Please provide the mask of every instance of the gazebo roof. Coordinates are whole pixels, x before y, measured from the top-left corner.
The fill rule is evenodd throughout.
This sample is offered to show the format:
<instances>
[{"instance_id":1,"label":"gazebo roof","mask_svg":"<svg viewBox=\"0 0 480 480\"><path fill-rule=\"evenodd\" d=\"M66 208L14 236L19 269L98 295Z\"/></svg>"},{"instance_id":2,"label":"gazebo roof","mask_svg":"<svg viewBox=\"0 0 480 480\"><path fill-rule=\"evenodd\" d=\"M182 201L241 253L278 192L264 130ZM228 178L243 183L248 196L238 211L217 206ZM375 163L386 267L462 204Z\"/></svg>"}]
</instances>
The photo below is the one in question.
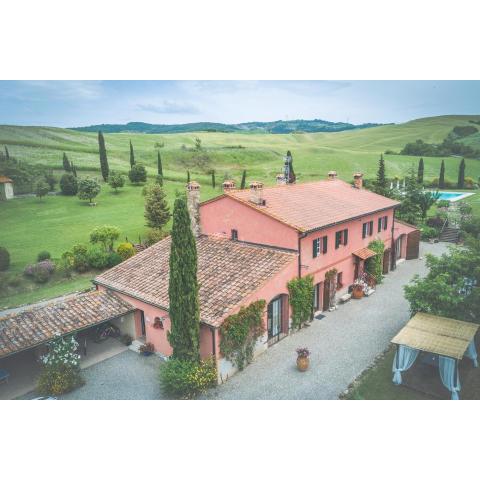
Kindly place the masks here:
<instances>
[{"instance_id":1,"label":"gazebo roof","mask_svg":"<svg viewBox=\"0 0 480 480\"><path fill-rule=\"evenodd\" d=\"M472 323L434 315L421 312L418 312L392 340L393 344L404 345L422 351L454 358L459 360L462 359L469 344L480 326Z\"/></svg>"},{"instance_id":2,"label":"gazebo roof","mask_svg":"<svg viewBox=\"0 0 480 480\"><path fill-rule=\"evenodd\" d=\"M378 254L374 251L366 247L365 247L352 253L354 254L353 255L363 260L366 260Z\"/></svg>"}]
</instances>

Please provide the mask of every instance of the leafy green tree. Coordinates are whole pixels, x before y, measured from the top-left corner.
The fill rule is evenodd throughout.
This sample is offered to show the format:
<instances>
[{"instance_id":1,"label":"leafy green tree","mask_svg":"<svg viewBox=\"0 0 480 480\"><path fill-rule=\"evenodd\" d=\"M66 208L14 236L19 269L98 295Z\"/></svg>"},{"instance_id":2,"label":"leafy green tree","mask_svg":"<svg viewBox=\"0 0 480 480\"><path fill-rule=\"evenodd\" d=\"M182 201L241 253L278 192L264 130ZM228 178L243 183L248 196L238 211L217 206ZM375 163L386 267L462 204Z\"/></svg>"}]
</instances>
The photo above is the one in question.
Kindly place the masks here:
<instances>
[{"instance_id":1,"label":"leafy green tree","mask_svg":"<svg viewBox=\"0 0 480 480\"><path fill-rule=\"evenodd\" d=\"M72 170L71 165L65 152L63 154L63 168L65 171L66 172L71 172Z\"/></svg>"},{"instance_id":2,"label":"leafy green tree","mask_svg":"<svg viewBox=\"0 0 480 480\"><path fill-rule=\"evenodd\" d=\"M445 187L445 163L443 159L442 160L440 169L439 180L439 187L440 189L444 189Z\"/></svg>"},{"instance_id":3,"label":"leafy green tree","mask_svg":"<svg viewBox=\"0 0 480 480\"><path fill-rule=\"evenodd\" d=\"M147 224L150 228L161 229L167 224L171 216L169 207L166 199L166 195L162 187L157 184L153 184L146 190L145 216Z\"/></svg>"},{"instance_id":4,"label":"leafy green tree","mask_svg":"<svg viewBox=\"0 0 480 480\"><path fill-rule=\"evenodd\" d=\"M49 186L50 191L54 191L55 190L55 186L58 182L56 177L54 176L52 171L50 170L51 171L46 171L44 175L44 178L46 182Z\"/></svg>"},{"instance_id":5,"label":"leafy green tree","mask_svg":"<svg viewBox=\"0 0 480 480\"><path fill-rule=\"evenodd\" d=\"M399 194L397 198L401 203L401 204L397 211L398 218L412 224L416 225L419 221L422 215L422 211L420 206L421 198L423 191L423 187L418 184L414 169L411 166L405 178L405 191Z\"/></svg>"},{"instance_id":6,"label":"leafy green tree","mask_svg":"<svg viewBox=\"0 0 480 480\"><path fill-rule=\"evenodd\" d=\"M419 184L423 184L424 178L424 164L423 157L419 160L417 176L417 180Z\"/></svg>"},{"instance_id":7,"label":"leafy green tree","mask_svg":"<svg viewBox=\"0 0 480 480\"><path fill-rule=\"evenodd\" d=\"M130 143L130 167L132 168L135 164L134 150L133 147L131 140Z\"/></svg>"},{"instance_id":8,"label":"leafy green tree","mask_svg":"<svg viewBox=\"0 0 480 480\"><path fill-rule=\"evenodd\" d=\"M98 133L99 152L101 173L104 181L106 182L108 178L109 174L109 168L106 149L105 145L105 141L103 135L103 134L100 130Z\"/></svg>"},{"instance_id":9,"label":"leafy green tree","mask_svg":"<svg viewBox=\"0 0 480 480\"><path fill-rule=\"evenodd\" d=\"M382 195L386 194L388 186L387 180L385 174L385 164L383 154L381 154L379 159L376 179L374 187L375 192Z\"/></svg>"},{"instance_id":10,"label":"leafy green tree","mask_svg":"<svg viewBox=\"0 0 480 480\"><path fill-rule=\"evenodd\" d=\"M83 178L78 181L78 197L83 200L89 200L89 203L92 204L92 200L100 193L101 189L100 185L98 183L95 179L86 177L88 178Z\"/></svg>"},{"instance_id":11,"label":"leafy green tree","mask_svg":"<svg viewBox=\"0 0 480 480\"><path fill-rule=\"evenodd\" d=\"M476 239L469 239L464 247L451 247L448 252L439 257L431 255L427 255L426 263L429 270L427 275L422 278L417 275L410 284L404 287L406 299L410 302L410 308L412 315L419 311L479 323L478 308L480 304L480 259L480 241Z\"/></svg>"},{"instance_id":12,"label":"leafy green tree","mask_svg":"<svg viewBox=\"0 0 480 480\"><path fill-rule=\"evenodd\" d=\"M215 175L215 171L213 169L211 172L211 178L212 188L215 189L216 183Z\"/></svg>"},{"instance_id":13,"label":"leafy green tree","mask_svg":"<svg viewBox=\"0 0 480 480\"><path fill-rule=\"evenodd\" d=\"M144 166L139 164L134 164L128 174L131 183L135 184L142 183L146 182L147 178L147 174L146 170Z\"/></svg>"},{"instance_id":14,"label":"leafy green tree","mask_svg":"<svg viewBox=\"0 0 480 480\"><path fill-rule=\"evenodd\" d=\"M105 252L109 252L113 251L113 245L114 241L118 239L120 234L119 228L115 226L105 225L96 227L91 231L90 236L90 242L93 244L101 244Z\"/></svg>"},{"instance_id":15,"label":"leafy green tree","mask_svg":"<svg viewBox=\"0 0 480 480\"><path fill-rule=\"evenodd\" d=\"M35 193L37 197L41 199L49 193L50 188L48 184L45 180L39 180L36 185L35 189Z\"/></svg>"},{"instance_id":16,"label":"leafy green tree","mask_svg":"<svg viewBox=\"0 0 480 480\"><path fill-rule=\"evenodd\" d=\"M195 142L195 147L194 147L196 151L198 151L202 150L201 138L195 137L194 144Z\"/></svg>"},{"instance_id":17,"label":"leafy green tree","mask_svg":"<svg viewBox=\"0 0 480 480\"><path fill-rule=\"evenodd\" d=\"M114 189L115 193L118 193L118 189L123 187L125 183L125 179L123 175L114 171L111 171L108 180L110 187Z\"/></svg>"},{"instance_id":18,"label":"leafy green tree","mask_svg":"<svg viewBox=\"0 0 480 480\"><path fill-rule=\"evenodd\" d=\"M71 173L66 173L61 176L60 182L60 187L62 194L72 196L77 194L78 190L78 183L76 177Z\"/></svg>"},{"instance_id":19,"label":"leafy green tree","mask_svg":"<svg viewBox=\"0 0 480 480\"><path fill-rule=\"evenodd\" d=\"M197 278L197 251L195 239L190 226L190 219L185 198L180 197L175 200L173 216L173 223L171 235L171 241L169 285L169 314L171 321L171 330L167 334L169 342L173 349L173 358L199 362L199 294L199 286Z\"/></svg>"},{"instance_id":20,"label":"leafy green tree","mask_svg":"<svg viewBox=\"0 0 480 480\"><path fill-rule=\"evenodd\" d=\"M246 183L246 170L243 170L241 181L241 184L240 189L245 189Z\"/></svg>"},{"instance_id":21,"label":"leafy green tree","mask_svg":"<svg viewBox=\"0 0 480 480\"><path fill-rule=\"evenodd\" d=\"M465 187L465 160L463 157L459 165L458 175L457 188L462 189Z\"/></svg>"}]
</instances>

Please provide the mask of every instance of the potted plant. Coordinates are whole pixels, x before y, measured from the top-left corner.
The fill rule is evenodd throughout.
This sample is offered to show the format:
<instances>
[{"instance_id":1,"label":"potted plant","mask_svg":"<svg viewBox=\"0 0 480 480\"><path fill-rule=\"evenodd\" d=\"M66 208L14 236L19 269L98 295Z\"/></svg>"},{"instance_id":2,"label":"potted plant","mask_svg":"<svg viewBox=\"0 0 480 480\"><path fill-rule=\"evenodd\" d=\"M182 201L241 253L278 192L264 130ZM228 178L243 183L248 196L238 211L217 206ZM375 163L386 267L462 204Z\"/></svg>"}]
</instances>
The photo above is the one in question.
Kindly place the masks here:
<instances>
[{"instance_id":1,"label":"potted plant","mask_svg":"<svg viewBox=\"0 0 480 480\"><path fill-rule=\"evenodd\" d=\"M142 355L145 356L149 356L153 354L155 350L154 347L154 346L151 342L147 342L146 344L140 346L139 350Z\"/></svg>"},{"instance_id":2,"label":"potted plant","mask_svg":"<svg viewBox=\"0 0 480 480\"><path fill-rule=\"evenodd\" d=\"M363 275L361 276L354 281L352 291L352 297L355 299L361 299L364 295L365 293L368 289L368 284L366 280L365 274L361 274Z\"/></svg>"},{"instance_id":3,"label":"potted plant","mask_svg":"<svg viewBox=\"0 0 480 480\"><path fill-rule=\"evenodd\" d=\"M126 346L130 346L132 343L133 339L131 335L127 334L123 334L120 339L122 343Z\"/></svg>"},{"instance_id":4,"label":"potted plant","mask_svg":"<svg viewBox=\"0 0 480 480\"><path fill-rule=\"evenodd\" d=\"M302 372L304 372L308 369L309 365L309 361L310 351L305 347L301 347L303 348L298 348L296 349L297 357L297 362L296 360L298 370Z\"/></svg>"}]
</instances>

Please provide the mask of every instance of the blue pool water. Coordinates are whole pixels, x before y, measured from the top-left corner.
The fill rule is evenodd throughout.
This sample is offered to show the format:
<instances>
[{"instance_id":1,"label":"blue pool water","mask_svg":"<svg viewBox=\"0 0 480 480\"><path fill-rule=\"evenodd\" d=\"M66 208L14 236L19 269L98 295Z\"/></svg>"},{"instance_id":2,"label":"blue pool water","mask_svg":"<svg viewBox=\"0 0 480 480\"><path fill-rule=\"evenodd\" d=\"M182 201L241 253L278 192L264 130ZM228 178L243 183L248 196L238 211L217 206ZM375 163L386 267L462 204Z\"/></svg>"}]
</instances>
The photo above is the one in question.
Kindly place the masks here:
<instances>
[{"instance_id":1,"label":"blue pool water","mask_svg":"<svg viewBox=\"0 0 480 480\"><path fill-rule=\"evenodd\" d=\"M465 195L464 193L460 192L441 192L439 196L439 200L455 201L456 200Z\"/></svg>"}]
</instances>

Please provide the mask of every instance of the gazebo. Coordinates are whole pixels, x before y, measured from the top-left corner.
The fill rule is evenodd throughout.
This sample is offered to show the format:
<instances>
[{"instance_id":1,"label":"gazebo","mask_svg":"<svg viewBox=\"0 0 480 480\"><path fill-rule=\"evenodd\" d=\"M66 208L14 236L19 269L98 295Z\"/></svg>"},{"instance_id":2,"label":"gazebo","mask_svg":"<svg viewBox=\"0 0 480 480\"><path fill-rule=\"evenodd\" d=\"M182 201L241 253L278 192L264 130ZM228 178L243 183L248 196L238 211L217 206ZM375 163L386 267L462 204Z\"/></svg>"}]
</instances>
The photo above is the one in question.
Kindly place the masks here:
<instances>
[{"instance_id":1,"label":"gazebo","mask_svg":"<svg viewBox=\"0 0 480 480\"><path fill-rule=\"evenodd\" d=\"M396 352L393 363L393 383L398 385L402 384L402 373L410 369L416 360L420 352L426 352L438 356L438 366L441 380L443 384L451 393L451 400L459 399L458 393L461 389L458 367L458 363L465 356L472 360L474 367L478 367L477 356L474 338L479 326L472 323L420 312L417 312L401 331L390 341L396 345Z\"/></svg>"}]
</instances>

